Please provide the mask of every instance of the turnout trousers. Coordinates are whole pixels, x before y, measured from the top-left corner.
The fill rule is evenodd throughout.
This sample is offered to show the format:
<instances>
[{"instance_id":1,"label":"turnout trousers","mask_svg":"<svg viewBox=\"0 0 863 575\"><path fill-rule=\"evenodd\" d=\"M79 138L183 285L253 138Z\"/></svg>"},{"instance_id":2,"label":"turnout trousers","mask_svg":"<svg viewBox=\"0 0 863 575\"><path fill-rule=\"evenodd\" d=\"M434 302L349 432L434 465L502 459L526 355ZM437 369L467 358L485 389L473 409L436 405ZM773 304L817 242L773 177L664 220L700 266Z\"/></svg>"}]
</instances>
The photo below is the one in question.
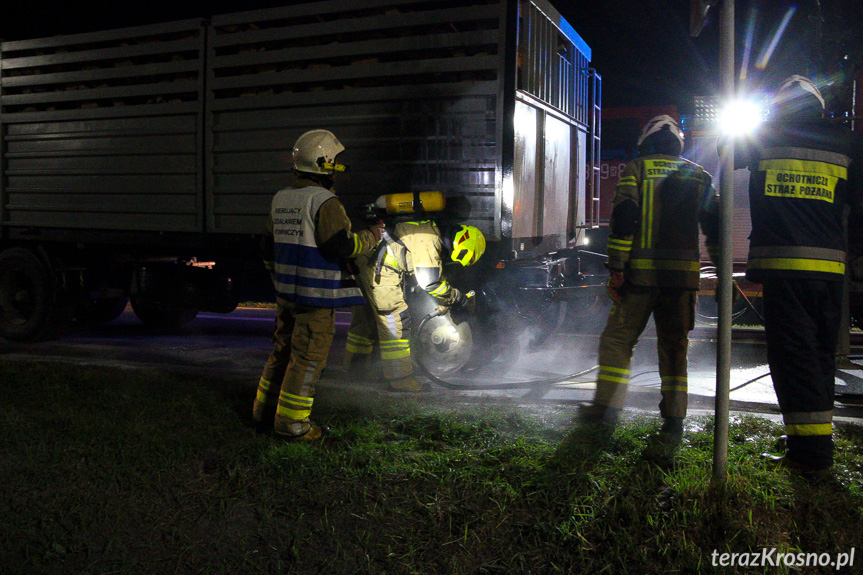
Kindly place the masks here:
<instances>
[{"instance_id":1,"label":"turnout trousers","mask_svg":"<svg viewBox=\"0 0 863 575\"><path fill-rule=\"evenodd\" d=\"M374 310L369 304L351 306L351 323L347 332L346 351L344 362L345 367L349 369L356 363L357 358L370 358L377 340L377 329Z\"/></svg>"},{"instance_id":2,"label":"turnout trousers","mask_svg":"<svg viewBox=\"0 0 863 575\"><path fill-rule=\"evenodd\" d=\"M315 387L325 366L335 331L335 309L301 305L277 297L276 325L273 336L274 347L266 363L258 385L256 404L262 407L276 406L276 420L305 420L310 416L315 393Z\"/></svg>"},{"instance_id":3,"label":"turnout trousers","mask_svg":"<svg viewBox=\"0 0 863 575\"><path fill-rule=\"evenodd\" d=\"M360 309L352 308L352 321L348 333L346 350L351 357L372 353L375 335L379 342L382 364L383 378L389 382L396 382L411 377L413 373L410 345L411 325L411 318L408 306L404 299L401 286L362 286L370 304Z\"/></svg>"},{"instance_id":4,"label":"turnout trousers","mask_svg":"<svg viewBox=\"0 0 863 575\"><path fill-rule=\"evenodd\" d=\"M594 403L599 407L620 409L624 406L630 375L631 358L635 346L649 319L653 315L656 328L661 391L660 411L661 417L686 417L688 394L687 366L688 334L694 326L696 291L677 288L637 286L625 284L623 301L612 305L606 326L600 338L599 353L599 372Z\"/></svg>"},{"instance_id":5,"label":"turnout trousers","mask_svg":"<svg viewBox=\"0 0 863 575\"><path fill-rule=\"evenodd\" d=\"M839 336L843 282L803 279L788 279L768 278L763 283L763 303L768 360L774 387L782 414L788 439L786 456L793 460L816 467L829 467L833 460L832 421L834 402L835 353Z\"/></svg>"}]
</instances>

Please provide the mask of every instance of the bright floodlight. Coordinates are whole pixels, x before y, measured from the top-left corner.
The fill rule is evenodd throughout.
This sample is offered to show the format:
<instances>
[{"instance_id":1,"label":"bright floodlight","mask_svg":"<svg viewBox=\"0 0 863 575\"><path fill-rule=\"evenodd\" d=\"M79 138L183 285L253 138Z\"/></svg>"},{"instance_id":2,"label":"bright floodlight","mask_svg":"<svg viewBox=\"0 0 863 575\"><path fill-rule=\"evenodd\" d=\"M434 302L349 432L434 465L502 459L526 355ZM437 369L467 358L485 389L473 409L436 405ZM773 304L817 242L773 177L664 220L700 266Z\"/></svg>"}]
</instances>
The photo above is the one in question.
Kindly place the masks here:
<instances>
[{"instance_id":1,"label":"bright floodlight","mask_svg":"<svg viewBox=\"0 0 863 575\"><path fill-rule=\"evenodd\" d=\"M732 136L741 136L752 132L762 121L762 108L752 101L741 100L737 100L729 103L722 109L719 115L719 124L723 133Z\"/></svg>"}]
</instances>

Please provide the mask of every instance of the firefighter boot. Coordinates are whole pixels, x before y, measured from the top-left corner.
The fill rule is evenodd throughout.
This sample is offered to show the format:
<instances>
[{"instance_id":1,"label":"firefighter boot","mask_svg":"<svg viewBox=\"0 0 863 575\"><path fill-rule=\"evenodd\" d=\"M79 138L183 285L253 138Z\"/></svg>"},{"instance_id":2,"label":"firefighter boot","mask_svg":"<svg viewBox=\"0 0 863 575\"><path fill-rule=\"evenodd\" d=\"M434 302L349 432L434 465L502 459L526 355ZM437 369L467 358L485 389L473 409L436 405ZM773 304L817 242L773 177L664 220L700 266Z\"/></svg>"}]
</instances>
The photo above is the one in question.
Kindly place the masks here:
<instances>
[{"instance_id":1,"label":"firefighter boot","mask_svg":"<svg viewBox=\"0 0 863 575\"><path fill-rule=\"evenodd\" d=\"M805 463L790 458L786 455L776 455L765 453L760 456L766 463L769 468L775 470L785 470L806 480L817 482L829 478L829 467L814 467Z\"/></svg>"},{"instance_id":2,"label":"firefighter boot","mask_svg":"<svg viewBox=\"0 0 863 575\"><path fill-rule=\"evenodd\" d=\"M262 402L257 398L254 399L252 413L252 420L258 432L266 432L272 424L276 411L276 405Z\"/></svg>"},{"instance_id":3,"label":"firefighter boot","mask_svg":"<svg viewBox=\"0 0 863 575\"><path fill-rule=\"evenodd\" d=\"M419 393L429 391L431 385L427 384L421 384L412 376L388 382L387 387L388 391L410 393Z\"/></svg>"},{"instance_id":4,"label":"firefighter boot","mask_svg":"<svg viewBox=\"0 0 863 575\"><path fill-rule=\"evenodd\" d=\"M600 404L592 403L590 405L580 405L576 417L577 424L584 426L601 426L611 428L615 426L620 415L621 409Z\"/></svg>"},{"instance_id":5,"label":"firefighter boot","mask_svg":"<svg viewBox=\"0 0 863 575\"><path fill-rule=\"evenodd\" d=\"M615 426L621 409L595 404L579 406L574 419L575 426L558 448L557 455L565 459L582 459L592 457L599 451L607 449L610 445Z\"/></svg>"},{"instance_id":6,"label":"firefighter boot","mask_svg":"<svg viewBox=\"0 0 863 575\"><path fill-rule=\"evenodd\" d=\"M325 426L319 426L312 423L308 418L301 420L296 420L282 417L276 415L274 421L273 433L275 437L291 440L306 441L313 441L320 440L328 434L330 430Z\"/></svg>"},{"instance_id":7,"label":"firefighter boot","mask_svg":"<svg viewBox=\"0 0 863 575\"><path fill-rule=\"evenodd\" d=\"M644 452L644 458L660 466L670 466L674 463L674 459L682 441L683 431L683 418L679 417L665 417L660 432L647 438L647 445Z\"/></svg>"},{"instance_id":8,"label":"firefighter boot","mask_svg":"<svg viewBox=\"0 0 863 575\"><path fill-rule=\"evenodd\" d=\"M576 416L576 429L580 435L587 435L593 443L600 447L606 445L611 439L621 411L621 409L594 403L580 406Z\"/></svg>"}]
</instances>

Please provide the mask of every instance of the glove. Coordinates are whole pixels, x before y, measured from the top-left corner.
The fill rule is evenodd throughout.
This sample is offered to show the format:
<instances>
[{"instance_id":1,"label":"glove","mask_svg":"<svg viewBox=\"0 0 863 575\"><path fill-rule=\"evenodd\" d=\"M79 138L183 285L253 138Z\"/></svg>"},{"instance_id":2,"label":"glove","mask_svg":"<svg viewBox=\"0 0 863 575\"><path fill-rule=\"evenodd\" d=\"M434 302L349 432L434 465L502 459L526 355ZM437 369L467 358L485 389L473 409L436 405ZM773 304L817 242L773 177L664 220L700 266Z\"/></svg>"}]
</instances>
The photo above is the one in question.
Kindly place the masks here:
<instances>
[{"instance_id":1,"label":"glove","mask_svg":"<svg viewBox=\"0 0 863 575\"><path fill-rule=\"evenodd\" d=\"M611 270L607 283L607 292L610 298L616 303L621 303L623 299L622 289L624 282L623 271Z\"/></svg>"},{"instance_id":2,"label":"glove","mask_svg":"<svg viewBox=\"0 0 863 575\"><path fill-rule=\"evenodd\" d=\"M380 242L384 228L383 222L378 222L369 226L369 229L373 234L377 242Z\"/></svg>"},{"instance_id":3,"label":"glove","mask_svg":"<svg viewBox=\"0 0 863 575\"><path fill-rule=\"evenodd\" d=\"M475 309L475 293L472 289L470 292L460 294L457 300L454 302L452 307L455 309L467 311L470 313L473 313Z\"/></svg>"}]
</instances>

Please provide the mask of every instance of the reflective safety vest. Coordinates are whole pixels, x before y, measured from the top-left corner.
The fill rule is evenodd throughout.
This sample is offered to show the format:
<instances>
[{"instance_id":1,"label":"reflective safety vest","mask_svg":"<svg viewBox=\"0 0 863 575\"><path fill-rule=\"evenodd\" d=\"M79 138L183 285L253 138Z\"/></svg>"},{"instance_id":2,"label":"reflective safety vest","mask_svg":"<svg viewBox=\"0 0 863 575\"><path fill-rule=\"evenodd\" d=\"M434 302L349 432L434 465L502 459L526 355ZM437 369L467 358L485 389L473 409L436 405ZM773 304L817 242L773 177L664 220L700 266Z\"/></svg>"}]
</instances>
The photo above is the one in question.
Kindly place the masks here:
<instances>
[{"instance_id":1,"label":"reflective safety vest","mask_svg":"<svg viewBox=\"0 0 863 575\"><path fill-rule=\"evenodd\" d=\"M290 301L317 307L332 308L363 304L364 300L354 279L347 273L342 271L338 262L326 260L317 246L315 236L315 219L322 204L337 196L325 188L313 186L302 188L288 188L277 193L272 202L271 211L275 249L274 283L277 294Z\"/></svg>"},{"instance_id":2,"label":"reflective safety vest","mask_svg":"<svg viewBox=\"0 0 863 575\"><path fill-rule=\"evenodd\" d=\"M759 145L751 150L746 162L751 170L749 189L752 230L746 278L759 282L771 277L802 278L843 281L845 272L844 210L847 199L849 171L852 163L850 132L844 133L838 127L819 122L768 125L755 136Z\"/></svg>"},{"instance_id":3,"label":"reflective safety vest","mask_svg":"<svg viewBox=\"0 0 863 575\"><path fill-rule=\"evenodd\" d=\"M624 269L626 281L635 285L673 287L687 289L699 289L700 276L699 214L712 195L712 178L700 166L683 158L658 154L636 158L627 165L620 177L615 198L615 206L624 201L632 201L638 208L638 225L633 235L619 237L612 234L608 241L609 268Z\"/></svg>"}]
</instances>

